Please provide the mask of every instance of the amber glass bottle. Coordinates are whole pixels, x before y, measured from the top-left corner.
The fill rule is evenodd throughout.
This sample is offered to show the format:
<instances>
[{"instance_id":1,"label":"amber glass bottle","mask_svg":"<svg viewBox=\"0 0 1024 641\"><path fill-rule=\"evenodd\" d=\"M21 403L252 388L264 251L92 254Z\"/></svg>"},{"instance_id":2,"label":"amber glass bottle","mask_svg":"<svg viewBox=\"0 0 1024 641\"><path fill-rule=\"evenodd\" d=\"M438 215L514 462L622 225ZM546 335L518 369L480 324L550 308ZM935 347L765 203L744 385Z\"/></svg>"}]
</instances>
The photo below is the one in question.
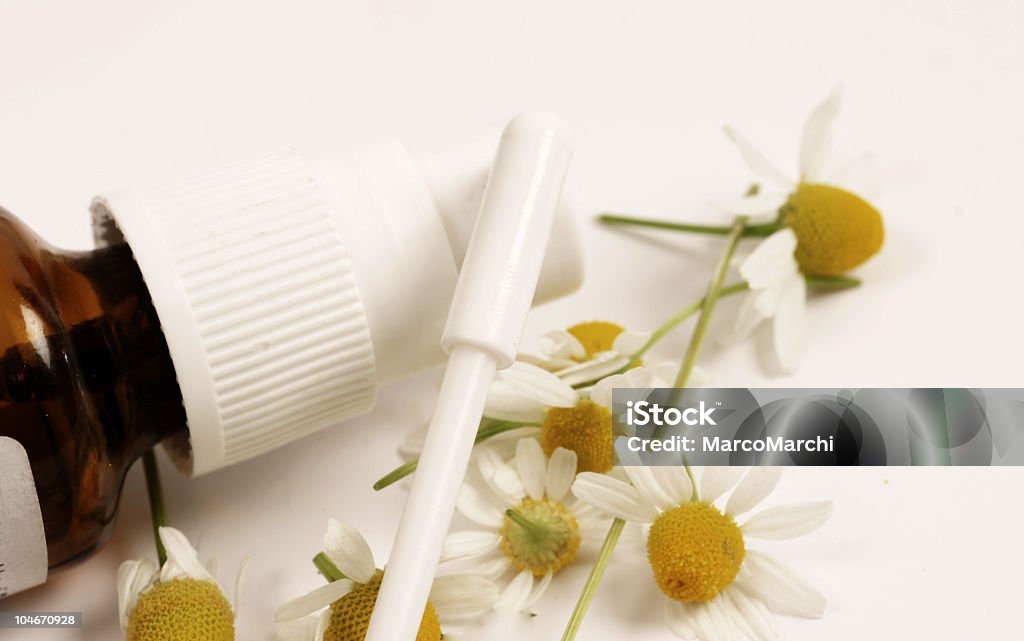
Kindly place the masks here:
<instances>
[{"instance_id":1,"label":"amber glass bottle","mask_svg":"<svg viewBox=\"0 0 1024 641\"><path fill-rule=\"evenodd\" d=\"M128 245L122 243L89 252L62 252L50 246L0 208L0 441L9 457L0 461L0 499L8 498L7 524L0 522L0 595L28 587L15 566L31 562L23 551L35 529L17 521L31 511L22 505L19 513L11 513L12 494L34 484L45 542L46 565L51 569L70 564L100 546L110 535L121 486L132 463L161 440L186 430L186 419L174 368L150 297ZM16 469L18 459L27 461L30 471Z\"/></svg>"}]
</instances>

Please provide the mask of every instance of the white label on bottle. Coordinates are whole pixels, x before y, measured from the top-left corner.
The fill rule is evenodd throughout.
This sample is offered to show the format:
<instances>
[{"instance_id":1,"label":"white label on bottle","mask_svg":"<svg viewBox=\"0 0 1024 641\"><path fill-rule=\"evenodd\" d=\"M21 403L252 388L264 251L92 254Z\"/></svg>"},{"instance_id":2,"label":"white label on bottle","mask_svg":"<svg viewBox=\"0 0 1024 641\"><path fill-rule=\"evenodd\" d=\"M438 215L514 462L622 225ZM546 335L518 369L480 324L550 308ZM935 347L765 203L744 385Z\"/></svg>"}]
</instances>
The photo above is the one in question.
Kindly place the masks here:
<instances>
[{"instance_id":1,"label":"white label on bottle","mask_svg":"<svg viewBox=\"0 0 1024 641\"><path fill-rule=\"evenodd\" d=\"M44 583L47 577L48 557L41 513L34 481L27 454L21 444L9 437L0 437L0 598Z\"/></svg>"}]
</instances>

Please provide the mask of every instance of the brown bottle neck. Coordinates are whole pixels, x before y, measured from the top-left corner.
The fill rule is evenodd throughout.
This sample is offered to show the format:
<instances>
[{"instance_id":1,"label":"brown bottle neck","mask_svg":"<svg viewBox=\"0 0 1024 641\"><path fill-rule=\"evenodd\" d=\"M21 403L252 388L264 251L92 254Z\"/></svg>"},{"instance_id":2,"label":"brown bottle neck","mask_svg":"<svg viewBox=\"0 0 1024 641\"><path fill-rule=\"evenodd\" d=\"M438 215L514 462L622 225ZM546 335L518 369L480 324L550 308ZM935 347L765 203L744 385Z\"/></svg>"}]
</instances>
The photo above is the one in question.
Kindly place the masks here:
<instances>
[{"instance_id":1,"label":"brown bottle neck","mask_svg":"<svg viewBox=\"0 0 1024 641\"><path fill-rule=\"evenodd\" d=\"M113 395L118 412L107 411L101 418L110 446L119 446L128 463L163 440L186 430L186 418L174 369L157 314L138 266L128 245L122 243L94 251L65 255L54 263L89 281L103 315L70 326L68 334L81 376L84 389L91 394Z\"/></svg>"},{"instance_id":2,"label":"brown bottle neck","mask_svg":"<svg viewBox=\"0 0 1024 641\"><path fill-rule=\"evenodd\" d=\"M12 219L0 215L1 233L20 255L19 268L7 288L16 292L15 299L2 302L21 340L0 341L0 383L0 411L6 406L11 414L49 414L56 409L89 426L91 438L105 447L110 464L126 466L162 440L186 430L186 419L172 361L150 295L128 245L123 243L89 252L62 252L45 244L27 228Z\"/></svg>"}]
</instances>

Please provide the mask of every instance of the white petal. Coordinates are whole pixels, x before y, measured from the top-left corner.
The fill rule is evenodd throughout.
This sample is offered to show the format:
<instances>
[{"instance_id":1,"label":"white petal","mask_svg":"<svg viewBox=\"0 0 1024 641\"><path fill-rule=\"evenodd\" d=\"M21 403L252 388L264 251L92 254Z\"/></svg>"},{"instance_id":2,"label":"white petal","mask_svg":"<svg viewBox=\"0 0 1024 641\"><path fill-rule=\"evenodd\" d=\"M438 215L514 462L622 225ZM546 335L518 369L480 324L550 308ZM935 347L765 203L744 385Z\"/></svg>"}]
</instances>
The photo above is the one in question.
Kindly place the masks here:
<instances>
[{"instance_id":1,"label":"white petal","mask_svg":"<svg viewBox=\"0 0 1024 641\"><path fill-rule=\"evenodd\" d=\"M544 351L548 357L554 359L558 358L565 359L581 359L585 357L586 353L586 349L578 339L572 334L565 330L555 330L544 334L541 338L548 343Z\"/></svg>"},{"instance_id":2,"label":"white petal","mask_svg":"<svg viewBox=\"0 0 1024 641\"><path fill-rule=\"evenodd\" d=\"M493 582L483 577L463 574L436 577L434 581L428 597L442 620L459 617L478 616L490 610L496 602L499 596L498 588Z\"/></svg>"},{"instance_id":3,"label":"white petal","mask_svg":"<svg viewBox=\"0 0 1024 641\"><path fill-rule=\"evenodd\" d=\"M680 466L656 466L651 468L653 474L660 486L670 497L675 504L682 504L690 501L693 491L692 484L684 468Z\"/></svg>"},{"instance_id":4,"label":"white petal","mask_svg":"<svg viewBox=\"0 0 1024 641\"><path fill-rule=\"evenodd\" d=\"M806 299L806 285L804 279L797 275L786 289L785 293L780 301L778 310L773 323L773 338L775 353L784 372L791 373L799 366L802 354Z\"/></svg>"},{"instance_id":5,"label":"white petal","mask_svg":"<svg viewBox=\"0 0 1024 641\"><path fill-rule=\"evenodd\" d=\"M768 509L755 514L740 527L745 536L770 540L792 539L807 534L817 529L829 519L833 509L833 504L830 500L787 505Z\"/></svg>"},{"instance_id":6,"label":"white petal","mask_svg":"<svg viewBox=\"0 0 1024 641\"><path fill-rule=\"evenodd\" d=\"M233 609L237 616L241 602L244 587L248 573L249 563L250 560L248 556L242 558L234 586L233 597Z\"/></svg>"},{"instance_id":7,"label":"white petal","mask_svg":"<svg viewBox=\"0 0 1024 641\"><path fill-rule=\"evenodd\" d=\"M755 507L774 490L782 476L782 468L771 466L756 466L751 468L747 474L732 493L727 503L725 513L734 517L749 511Z\"/></svg>"},{"instance_id":8,"label":"white petal","mask_svg":"<svg viewBox=\"0 0 1024 641\"><path fill-rule=\"evenodd\" d=\"M120 565L117 575L117 586L119 617L122 630L127 627L128 617L136 605L139 594L151 585L159 572L156 563L148 559L132 561L125 561Z\"/></svg>"},{"instance_id":9,"label":"white petal","mask_svg":"<svg viewBox=\"0 0 1024 641\"><path fill-rule=\"evenodd\" d=\"M534 587L527 599L522 603L520 609L523 610L527 610L541 598L550 585L554 574L549 570L541 579L542 580L536 582Z\"/></svg>"},{"instance_id":10,"label":"white petal","mask_svg":"<svg viewBox=\"0 0 1024 641\"><path fill-rule=\"evenodd\" d=\"M613 351L597 353L588 361L554 372L562 381L571 386L598 380L613 374L628 364L630 360L629 356L621 355Z\"/></svg>"},{"instance_id":11,"label":"white petal","mask_svg":"<svg viewBox=\"0 0 1024 641\"><path fill-rule=\"evenodd\" d=\"M677 506L679 502L667 491L663 489L653 473L652 468L641 464L626 465L624 460L623 468L631 482L643 495L647 503L655 506L662 512ZM639 461L629 461L634 464Z\"/></svg>"},{"instance_id":12,"label":"white petal","mask_svg":"<svg viewBox=\"0 0 1024 641\"><path fill-rule=\"evenodd\" d=\"M357 530L334 519L329 519L326 532L324 538L325 552L330 559L347 578L359 583L366 583L370 581L376 572L376 566L369 545Z\"/></svg>"},{"instance_id":13,"label":"white petal","mask_svg":"<svg viewBox=\"0 0 1024 641\"><path fill-rule=\"evenodd\" d=\"M424 423L408 432L399 447L399 451L402 455L411 457L419 454L422 450L428 430L430 424Z\"/></svg>"},{"instance_id":14,"label":"white petal","mask_svg":"<svg viewBox=\"0 0 1024 641\"><path fill-rule=\"evenodd\" d=\"M730 604L734 611L734 622L745 635L754 641L774 641L782 636L778 627L773 616L762 601L749 595L744 587L737 583L733 583L721 594Z\"/></svg>"},{"instance_id":15,"label":"white petal","mask_svg":"<svg viewBox=\"0 0 1024 641\"><path fill-rule=\"evenodd\" d=\"M488 561L478 564L473 570L473 574L486 578L493 581L497 580L511 568L511 561L507 555L502 555Z\"/></svg>"},{"instance_id":16,"label":"white petal","mask_svg":"<svg viewBox=\"0 0 1024 641\"><path fill-rule=\"evenodd\" d=\"M662 363L655 369L644 367L634 367L621 374L614 374L603 378L593 385L589 393L590 400L607 408L611 408L613 403L613 391L619 388L621 396L623 390L635 390L636 393L625 394L620 398L620 402L641 401L648 397L650 389L666 386L670 384L664 375L673 379L678 366L671 363Z\"/></svg>"},{"instance_id":17,"label":"white petal","mask_svg":"<svg viewBox=\"0 0 1024 641\"><path fill-rule=\"evenodd\" d=\"M732 640L736 638L736 629L733 622L733 617L734 613L730 603L728 603L719 596L706 604L713 618L723 634L723 638Z\"/></svg>"},{"instance_id":18,"label":"white petal","mask_svg":"<svg viewBox=\"0 0 1024 641\"><path fill-rule=\"evenodd\" d=\"M552 373L534 365L523 362L515 362L512 366L497 373L496 378L510 386L513 390L526 397L531 398L546 406L555 407L573 407L578 400L578 395L572 388Z\"/></svg>"},{"instance_id":19,"label":"white petal","mask_svg":"<svg viewBox=\"0 0 1024 641\"><path fill-rule=\"evenodd\" d=\"M544 453L537 439L522 439L517 443L516 452L516 466L524 488L528 496L536 500L542 499L545 493L546 473L546 463Z\"/></svg>"},{"instance_id":20,"label":"white petal","mask_svg":"<svg viewBox=\"0 0 1024 641\"><path fill-rule=\"evenodd\" d=\"M514 458L516 444L523 438L533 438L540 439L542 429L537 426L523 426L499 433L485 441L486 447L495 451L504 461L509 462ZM507 481L510 489L513 485L517 487L515 494L520 499L525 497L525 491L521 487L521 481L518 477L518 472L511 464L507 464L507 469L516 477L515 481Z\"/></svg>"},{"instance_id":21,"label":"white petal","mask_svg":"<svg viewBox=\"0 0 1024 641\"><path fill-rule=\"evenodd\" d=\"M788 227L774 233L759 243L755 248L741 263L739 269L741 277L755 290L762 289L789 278L797 269L794 255L797 245L797 239L795 233Z\"/></svg>"},{"instance_id":22,"label":"white petal","mask_svg":"<svg viewBox=\"0 0 1024 641\"><path fill-rule=\"evenodd\" d=\"M782 189L790 190L795 186L795 182L771 162L743 136L731 127L727 126L724 129L726 134L738 149L742 157L748 166L754 173L767 182Z\"/></svg>"},{"instance_id":23,"label":"white petal","mask_svg":"<svg viewBox=\"0 0 1024 641\"><path fill-rule=\"evenodd\" d=\"M753 332L768 316L760 312L759 297L760 292L750 292L743 297L743 301L737 314L733 329L732 335L728 340L737 342L750 336Z\"/></svg>"},{"instance_id":24,"label":"white petal","mask_svg":"<svg viewBox=\"0 0 1024 641\"><path fill-rule=\"evenodd\" d=\"M464 484L460 490L456 505L459 512L472 521L486 527L497 529L503 525L504 515L501 509L489 501L483 494L470 484Z\"/></svg>"},{"instance_id":25,"label":"white petal","mask_svg":"<svg viewBox=\"0 0 1024 641\"><path fill-rule=\"evenodd\" d=\"M626 377L622 374L616 374L602 378L589 390L589 397L591 401L597 404L610 409L612 406L614 389L626 387Z\"/></svg>"},{"instance_id":26,"label":"white petal","mask_svg":"<svg viewBox=\"0 0 1024 641\"><path fill-rule=\"evenodd\" d=\"M494 446L482 446L477 448L478 465L482 477L492 491L500 497L505 503L513 504L525 497L525 491L519 473L511 466L505 462Z\"/></svg>"},{"instance_id":27,"label":"white petal","mask_svg":"<svg viewBox=\"0 0 1024 641\"><path fill-rule=\"evenodd\" d=\"M805 122L800 148L799 161L801 180L812 182L820 179L822 170L827 159L831 144L832 135L842 102L842 87L837 87L826 100L816 107Z\"/></svg>"},{"instance_id":28,"label":"white petal","mask_svg":"<svg viewBox=\"0 0 1024 641\"><path fill-rule=\"evenodd\" d=\"M642 349L650 340L651 336L651 332L642 332L626 330L620 333L613 342L612 350L621 355L628 356L632 356Z\"/></svg>"},{"instance_id":29,"label":"white petal","mask_svg":"<svg viewBox=\"0 0 1024 641\"><path fill-rule=\"evenodd\" d=\"M697 636L702 641L730 641L732 637L731 630L729 623L725 621L716 601L691 604L692 617L691 621Z\"/></svg>"},{"instance_id":30,"label":"white petal","mask_svg":"<svg viewBox=\"0 0 1024 641\"><path fill-rule=\"evenodd\" d=\"M164 545L167 555L167 561L161 570L160 582L167 582L174 579L184 577L215 582L213 577L199 560L197 552L179 530L169 527L160 527L159 536Z\"/></svg>"},{"instance_id":31,"label":"white petal","mask_svg":"<svg viewBox=\"0 0 1024 641\"><path fill-rule=\"evenodd\" d=\"M494 605L494 609L503 612L517 612L522 610L522 606L529 597L533 589L534 579L532 572L528 570L523 570L516 576L502 592L498 600Z\"/></svg>"},{"instance_id":32,"label":"white petal","mask_svg":"<svg viewBox=\"0 0 1024 641\"><path fill-rule=\"evenodd\" d=\"M681 363L677 361L663 361L652 367L647 368L653 375L653 379L649 385L654 388L660 388L671 387L680 368ZM698 368L693 371L696 372Z\"/></svg>"},{"instance_id":33,"label":"white petal","mask_svg":"<svg viewBox=\"0 0 1024 641\"><path fill-rule=\"evenodd\" d=\"M500 535L493 532L471 530L449 534L444 541L442 557L446 559L476 557L495 549L500 542Z\"/></svg>"},{"instance_id":34,"label":"white petal","mask_svg":"<svg viewBox=\"0 0 1024 641\"><path fill-rule=\"evenodd\" d=\"M205 565L207 569L211 576L213 576L215 581L219 580L218 579L218 572L219 568L217 558L215 557L210 557L207 561Z\"/></svg>"},{"instance_id":35,"label":"white petal","mask_svg":"<svg viewBox=\"0 0 1024 641\"><path fill-rule=\"evenodd\" d=\"M539 424L544 421L548 408L540 402L532 398L524 396L503 381L495 380L490 386L484 409L484 415L492 419Z\"/></svg>"},{"instance_id":36,"label":"white petal","mask_svg":"<svg viewBox=\"0 0 1024 641\"><path fill-rule=\"evenodd\" d=\"M332 582L319 587L307 594L287 602L278 608L275 615L275 620L279 622L296 619L310 614L328 606L349 593L354 588L354 583L346 578L341 580Z\"/></svg>"},{"instance_id":37,"label":"white petal","mask_svg":"<svg viewBox=\"0 0 1024 641\"><path fill-rule=\"evenodd\" d=\"M689 605L670 599L666 599L666 605L665 609L666 619L669 629L678 637L688 641L692 641L696 639L696 633L691 624L692 616Z\"/></svg>"},{"instance_id":38,"label":"white petal","mask_svg":"<svg viewBox=\"0 0 1024 641\"><path fill-rule=\"evenodd\" d=\"M582 501L614 516L631 522L650 523L657 517L658 511L654 506L647 502L639 490L623 482L605 475L587 472L578 475L572 487L573 494Z\"/></svg>"},{"instance_id":39,"label":"white petal","mask_svg":"<svg viewBox=\"0 0 1024 641\"><path fill-rule=\"evenodd\" d=\"M743 468L731 466L715 466L703 468L700 481L700 500L707 503L712 503L732 488L739 480L744 472Z\"/></svg>"},{"instance_id":40,"label":"white petal","mask_svg":"<svg viewBox=\"0 0 1024 641\"><path fill-rule=\"evenodd\" d=\"M748 572L743 575L742 585L747 588L770 609L778 613L809 618L817 618L823 615L827 602L826 598L794 571L779 561L760 552L748 549L745 556L744 565Z\"/></svg>"},{"instance_id":41,"label":"white petal","mask_svg":"<svg viewBox=\"0 0 1024 641\"><path fill-rule=\"evenodd\" d=\"M318 624L318 617L309 616L299 618L280 622L275 624L275 641L312 641L315 637Z\"/></svg>"},{"instance_id":42,"label":"white petal","mask_svg":"<svg viewBox=\"0 0 1024 641\"><path fill-rule=\"evenodd\" d=\"M795 279L801 278L794 266L791 274L770 283L763 288L754 292L752 297L757 313L764 318L775 318L786 294Z\"/></svg>"},{"instance_id":43,"label":"white petal","mask_svg":"<svg viewBox=\"0 0 1024 641\"><path fill-rule=\"evenodd\" d=\"M625 387L637 389L646 389L658 387L661 382L653 369L646 367L636 367L626 371L623 375L625 379ZM673 379L676 372L672 371L668 376ZM667 365L663 364L659 367L668 368L671 364ZM665 369L659 369L659 373L663 373ZM674 369L678 370L678 366Z\"/></svg>"},{"instance_id":44,"label":"white petal","mask_svg":"<svg viewBox=\"0 0 1024 641\"><path fill-rule=\"evenodd\" d=\"M568 358L553 358L545 356L540 356L521 351L516 354L516 361L532 364L550 372L554 372L570 366L578 361Z\"/></svg>"},{"instance_id":45,"label":"white petal","mask_svg":"<svg viewBox=\"0 0 1024 641\"><path fill-rule=\"evenodd\" d=\"M330 609L325 609L319 616L318 618L315 641L324 641L324 638L332 620L332 613Z\"/></svg>"},{"instance_id":46,"label":"white petal","mask_svg":"<svg viewBox=\"0 0 1024 641\"><path fill-rule=\"evenodd\" d=\"M577 467L577 454L573 451L558 446L553 453L547 464L547 471L545 484L547 497L554 501L562 501L567 495L576 475Z\"/></svg>"},{"instance_id":47,"label":"white petal","mask_svg":"<svg viewBox=\"0 0 1024 641\"><path fill-rule=\"evenodd\" d=\"M694 366L687 381L687 387L693 388L694 387L700 387L708 385L712 379L709 373L699 366Z\"/></svg>"}]
</instances>

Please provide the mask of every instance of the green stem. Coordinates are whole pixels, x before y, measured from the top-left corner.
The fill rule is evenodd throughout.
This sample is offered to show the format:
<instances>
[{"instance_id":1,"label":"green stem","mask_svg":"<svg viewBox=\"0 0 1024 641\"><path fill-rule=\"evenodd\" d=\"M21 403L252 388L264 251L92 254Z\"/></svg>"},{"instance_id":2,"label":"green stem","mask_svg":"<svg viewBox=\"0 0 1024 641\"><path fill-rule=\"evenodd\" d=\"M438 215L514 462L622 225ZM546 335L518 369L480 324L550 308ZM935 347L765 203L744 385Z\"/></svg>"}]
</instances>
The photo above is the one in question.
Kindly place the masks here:
<instances>
[{"instance_id":1,"label":"green stem","mask_svg":"<svg viewBox=\"0 0 1024 641\"><path fill-rule=\"evenodd\" d=\"M417 457L399 466L374 483L373 488L376 492L383 489L414 473L418 466L419 459Z\"/></svg>"},{"instance_id":2,"label":"green stem","mask_svg":"<svg viewBox=\"0 0 1024 641\"><path fill-rule=\"evenodd\" d=\"M619 518L615 518L609 530L603 543L597 559L577 602L563 635L562 641L572 641L575 637L601 580L625 525L625 521Z\"/></svg>"},{"instance_id":3,"label":"green stem","mask_svg":"<svg viewBox=\"0 0 1024 641\"><path fill-rule=\"evenodd\" d=\"M694 367L705 337L708 326L715 306L720 296L724 280L731 261L747 223L748 217L744 216L737 216L728 239L726 247L719 260L708 288L697 324L673 387L678 388L684 388Z\"/></svg>"},{"instance_id":4,"label":"green stem","mask_svg":"<svg viewBox=\"0 0 1024 641\"><path fill-rule=\"evenodd\" d=\"M632 356L630 361L624 369L628 369L638 364L642 357L657 343L680 324L699 311L706 303L706 297L702 297L667 320L652 332L650 339ZM854 277L840 276L833 277L825 276L805 276L805 280L809 288L828 291L832 289L836 291L858 287L862 284L861 280ZM719 299L750 290L747 282L739 282L722 287L718 295Z\"/></svg>"},{"instance_id":5,"label":"green stem","mask_svg":"<svg viewBox=\"0 0 1024 641\"><path fill-rule=\"evenodd\" d=\"M612 374L620 374L638 365L644 355L667 335L679 325L701 310L706 303L707 297L703 297L681 310L653 331L650 338L637 352L632 355L627 363ZM836 277L818 276L805 276L805 280L809 288L827 291L838 291L857 287L861 285L862 281L854 277L840 276ZM750 290L747 282L739 282L722 287L718 294L719 299ZM573 385L576 389L588 387L598 381L597 379Z\"/></svg>"},{"instance_id":6,"label":"green stem","mask_svg":"<svg viewBox=\"0 0 1024 641\"><path fill-rule=\"evenodd\" d=\"M166 526L167 522L157 461L154 451L152 449L145 452L143 456L143 462L153 530L159 563L161 567L167 562L167 554L159 533L161 527Z\"/></svg>"},{"instance_id":7,"label":"green stem","mask_svg":"<svg viewBox=\"0 0 1024 641\"><path fill-rule=\"evenodd\" d=\"M707 297L702 297L676 314L654 330L648 342L637 352L631 357L631 361L627 365L627 369L637 364L646 352L680 324L702 309L706 303ZM721 298L749 290L749 285L745 282L739 282L724 287L718 292L718 297Z\"/></svg>"},{"instance_id":8,"label":"green stem","mask_svg":"<svg viewBox=\"0 0 1024 641\"><path fill-rule=\"evenodd\" d=\"M636 352L630 358L626 364L610 374L621 374L638 365L645 354L675 328L701 309L705 302L705 298L701 298L689 306L674 315L653 331L648 341ZM749 290L749 286L745 281L724 287L719 294L720 298ZM598 382L602 377L586 381L573 385L574 389L586 388Z\"/></svg>"},{"instance_id":9,"label":"green stem","mask_svg":"<svg viewBox=\"0 0 1024 641\"><path fill-rule=\"evenodd\" d=\"M527 531L534 540L539 540L544 538L548 534L543 529L517 512L513 509L507 509L504 514L507 518Z\"/></svg>"},{"instance_id":10,"label":"green stem","mask_svg":"<svg viewBox=\"0 0 1024 641\"><path fill-rule=\"evenodd\" d=\"M862 282L859 278L844 276L806 276L805 280L808 286L819 290L823 290L827 291L832 290L836 291L853 288L860 286Z\"/></svg>"},{"instance_id":11,"label":"green stem","mask_svg":"<svg viewBox=\"0 0 1024 641\"><path fill-rule=\"evenodd\" d=\"M634 226L658 229L726 236L732 234L733 226L695 224L656 219L642 218L610 213L605 213L598 216L598 221L603 224L615 226ZM779 222L773 222L756 225L750 225L743 230L742 236L748 238L764 238L783 228Z\"/></svg>"},{"instance_id":12,"label":"green stem","mask_svg":"<svg viewBox=\"0 0 1024 641\"><path fill-rule=\"evenodd\" d=\"M320 552L312 559L313 563L324 578L329 582L335 582L347 578L334 563L324 552Z\"/></svg>"},{"instance_id":13,"label":"green stem","mask_svg":"<svg viewBox=\"0 0 1024 641\"><path fill-rule=\"evenodd\" d=\"M519 428L530 424L513 421L501 421L485 418L481 422L474 443L478 444L504 432ZM417 457L397 467L374 483L373 489L379 491L414 473L418 466L419 458Z\"/></svg>"}]
</instances>

